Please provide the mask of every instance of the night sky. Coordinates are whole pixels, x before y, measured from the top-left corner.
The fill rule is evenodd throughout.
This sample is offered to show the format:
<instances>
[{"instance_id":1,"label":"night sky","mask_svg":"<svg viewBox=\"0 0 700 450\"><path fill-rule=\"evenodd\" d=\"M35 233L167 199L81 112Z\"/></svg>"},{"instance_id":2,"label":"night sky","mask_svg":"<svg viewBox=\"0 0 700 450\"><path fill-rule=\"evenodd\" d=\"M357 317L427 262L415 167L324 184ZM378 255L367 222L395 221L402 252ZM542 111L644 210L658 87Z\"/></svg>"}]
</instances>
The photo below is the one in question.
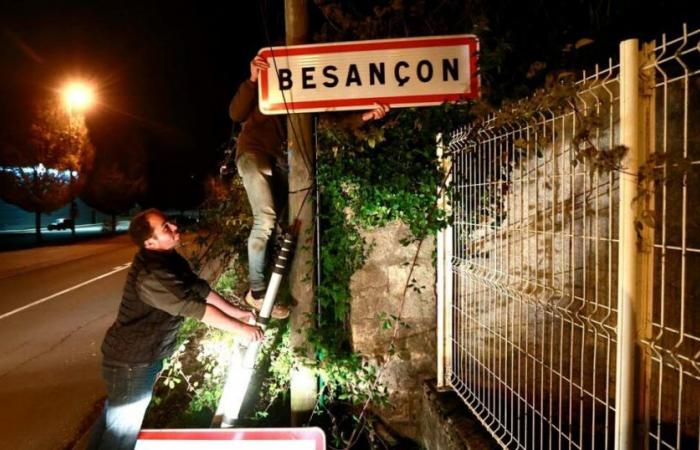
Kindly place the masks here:
<instances>
[{"instance_id":1,"label":"night sky","mask_svg":"<svg viewBox=\"0 0 700 450\"><path fill-rule=\"evenodd\" d=\"M188 207L201 199L201 181L216 170L219 146L227 140L231 128L226 108L239 83L248 75L248 61L267 41L266 34L273 40L283 34L283 1L268 0L263 2L93 1L52 2L22 1L0 7L0 128L16 127L34 102L44 96L52 96L67 78L76 77L92 80L98 87L99 104L87 115L87 125L97 152L131 151L121 145L125 142L139 142L129 147L146 153L149 165L149 192L143 202L164 207ZM263 24L261 13L267 14L267 33Z\"/></svg>"},{"instance_id":2,"label":"night sky","mask_svg":"<svg viewBox=\"0 0 700 450\"><path fill-rule=\"evenodd\" d=\"M217 162L222 158L220 147L228 138L231 126L226 108L239 83L248 76L248 62L260 48L284 37L284 0L222 1L6 1L0 4L0 139L26 121L34 103L54 94L69 77L91 79L98 87L99 104L86 116L90 137L99 155L138 153L148 161L148 193L141 201L142 206L181 208L195 207L203 198L203 179L217 172ZM549 47L560 53L561 42L574 42L581 37L596 37L597 43L586 51L594 57L582 60L582 68L600 61L601 55L614 54L618 41L628 35L651 39L668 30L677 37L682 21L698 26L696 0L662 0L576 1L536 0L525 2L487 1L494 36L505 36L512 47L494 82L504 85L522 77L531 62L543 56ZM377 2L358 0L344 3L369 13ZM608 6L599 13L607 22L589 23L590 9ZM309 1L312 22L320 20L319 8Z\"/></svg>"}]
</instances>

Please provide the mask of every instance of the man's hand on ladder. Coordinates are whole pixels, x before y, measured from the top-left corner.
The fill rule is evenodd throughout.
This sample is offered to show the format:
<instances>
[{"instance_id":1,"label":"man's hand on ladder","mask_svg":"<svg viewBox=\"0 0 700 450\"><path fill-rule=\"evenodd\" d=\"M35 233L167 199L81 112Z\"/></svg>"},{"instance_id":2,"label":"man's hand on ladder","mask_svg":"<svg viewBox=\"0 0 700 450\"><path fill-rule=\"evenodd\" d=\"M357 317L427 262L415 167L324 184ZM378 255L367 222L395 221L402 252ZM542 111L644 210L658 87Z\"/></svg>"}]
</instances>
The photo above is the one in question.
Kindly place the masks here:
<instances>
[{"instance_id":1,"label":"man's hand on ladder","mask_svg":"<svg viewBox=\"0 0 700 450\"><path fill-rule=\"evenodd\" d=\"M256 325L251 325L243 323L242 324L240 332L240 336L243 337L245 341L252 342L261 341L264 337L264 332L262 328Z\"/></svg>"}]
</instances>

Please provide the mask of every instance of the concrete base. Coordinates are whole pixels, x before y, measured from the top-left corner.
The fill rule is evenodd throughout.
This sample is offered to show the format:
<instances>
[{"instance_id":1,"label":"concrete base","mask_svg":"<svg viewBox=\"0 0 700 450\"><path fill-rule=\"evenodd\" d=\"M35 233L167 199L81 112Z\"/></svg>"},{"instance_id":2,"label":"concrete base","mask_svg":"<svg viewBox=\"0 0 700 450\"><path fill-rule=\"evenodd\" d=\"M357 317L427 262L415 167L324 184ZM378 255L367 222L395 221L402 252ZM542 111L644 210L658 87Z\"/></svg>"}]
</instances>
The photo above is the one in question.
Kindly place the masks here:
<instances>
[{"instance_id":1,"label":"concrete base","mask_svg":"<svg viewBox=\"0 0 700 450\"><path fill-rule=\"evenodd\" d=\"M462 401L453 391L439 392L435 389L436 384L435 380L428 380L423 383L423 391L422 396L423 406L420 418L420 426L421 442L426 450L496 450L501 448L484 428L478 420L474 418Z\"/></svg>"}]
</instances>

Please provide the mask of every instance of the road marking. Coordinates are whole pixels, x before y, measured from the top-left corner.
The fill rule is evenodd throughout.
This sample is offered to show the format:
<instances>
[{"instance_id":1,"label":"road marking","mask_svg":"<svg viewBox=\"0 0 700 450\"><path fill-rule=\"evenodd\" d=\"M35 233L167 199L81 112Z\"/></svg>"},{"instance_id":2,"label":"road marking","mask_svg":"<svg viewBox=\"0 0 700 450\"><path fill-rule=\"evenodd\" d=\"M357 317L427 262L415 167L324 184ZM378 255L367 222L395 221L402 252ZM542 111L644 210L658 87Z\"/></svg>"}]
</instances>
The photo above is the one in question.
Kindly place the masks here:
<instances>
[{"instance_id":1,"label":"road marking","mask_svg":"<svg viewBox=\"0 0 700 450\"><path fill-rule=\"evenodd\" d=\"M132 263L126 263L122 265L117 266L111 271L98 276L86 281L43 298L4 314L0 315L0 320L11 316L15 314L45 302L61 295L79 288L123 270L129 267Z\"/></svg>"}]
</instances>

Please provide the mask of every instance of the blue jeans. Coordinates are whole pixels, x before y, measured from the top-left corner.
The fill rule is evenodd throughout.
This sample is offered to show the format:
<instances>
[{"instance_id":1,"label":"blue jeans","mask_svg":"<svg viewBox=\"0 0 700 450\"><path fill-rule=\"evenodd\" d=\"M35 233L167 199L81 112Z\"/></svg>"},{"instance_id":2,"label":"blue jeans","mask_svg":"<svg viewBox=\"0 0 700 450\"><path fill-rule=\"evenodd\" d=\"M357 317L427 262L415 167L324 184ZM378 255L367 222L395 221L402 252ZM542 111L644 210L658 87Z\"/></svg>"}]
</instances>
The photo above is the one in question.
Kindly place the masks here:
<instances>
[{"instance_id":1,"label":"blue jeans","mask_svg":"<svg viewBox=\"0 0 700 450\"><path fill-rule=\"evenodd\" d=\"M93 428L88 450L130 450L134 448L138 437L146 410L150 402L155 382L164 362L160 360L149 365L133 366L127 366L107 361L103 363L102 371L107 387L107 400L101 415Z\"/></svg>"},{"instance_id":2,"label":"blue jeans","mask_svg":"<svg viewBox=\"0 0 700 450\"><path fill-rule=\"evenodd\" d=\"M241 153L237 160L237 168L243 182L252 211L254 222L249 236L248 243L249 281L250 288L254 291L260 291L265 290L265 268L267 257L268 243L274 231L278 214L283 208L286 203L288 192L287 170L286 160L280 158L276 159L270 156L247 153Z\"/></svg>"}]
</instances>

